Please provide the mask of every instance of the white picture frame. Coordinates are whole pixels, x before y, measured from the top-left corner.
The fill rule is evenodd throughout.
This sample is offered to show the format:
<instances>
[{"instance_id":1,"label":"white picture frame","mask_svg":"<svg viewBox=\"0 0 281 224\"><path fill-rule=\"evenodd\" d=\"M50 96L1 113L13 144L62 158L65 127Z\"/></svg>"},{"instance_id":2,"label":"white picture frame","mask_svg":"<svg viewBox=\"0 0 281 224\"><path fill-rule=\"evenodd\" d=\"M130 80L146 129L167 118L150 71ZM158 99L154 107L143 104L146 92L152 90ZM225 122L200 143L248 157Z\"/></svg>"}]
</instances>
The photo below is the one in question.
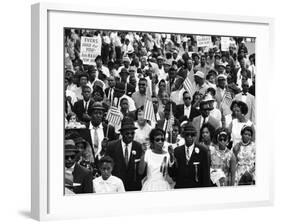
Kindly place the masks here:
<instances>
[{"instance_id":1,"label":"white picture frame","mask_svg":"<svg viewBox=\"0 0 281 224\"><path fill-rule=\"evenodd\" d=\"M63 62L63 27L70 27L102 29L127 30L188 33L216 35L251 36L256 38L256 57L258 74L270 74L271 68L268 58L273 47L273 19L269 18L191 13L148 10L134 10L97 8L93 6L70 5L43 3L32 5L32 160L31 211L32 217L38 220L62 219L93 217L162 212L179 212L189 210L232 207L243 207L265 205L271 205L273 201L273 155L274 147L269 134L262 132L268 125L270 117L270 107L274 104L261 93L262 87L268 88L270 80L265 79L262 75L257 77L257 103L256 107L257 115L257 159L256 163L257 169L257 182L256 186L235 187L194 189L177 190L170 192L131 193L108 195L95 195L63 196L63 109ZM108 210L103 209L105 203ZM126 205L126 211L122 207Z\"/></svg>"}]
</instances>

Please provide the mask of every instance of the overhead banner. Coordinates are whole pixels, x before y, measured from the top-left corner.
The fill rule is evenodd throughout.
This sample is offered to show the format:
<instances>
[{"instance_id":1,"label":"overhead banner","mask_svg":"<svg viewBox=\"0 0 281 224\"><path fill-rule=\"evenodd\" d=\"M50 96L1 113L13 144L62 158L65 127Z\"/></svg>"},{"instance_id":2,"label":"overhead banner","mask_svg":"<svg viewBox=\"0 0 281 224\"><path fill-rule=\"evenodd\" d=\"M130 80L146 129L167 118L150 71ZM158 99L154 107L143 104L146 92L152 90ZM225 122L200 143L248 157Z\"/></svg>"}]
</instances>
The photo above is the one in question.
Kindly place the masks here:
<instances>
[{"instance_id":1,"label":"overhead banner","mask_svg":"<svg viewBox=\"0 0 281 224\"><path fill-rule=\"evenodd\" d=\"M198 47L206 47L211 46L212 43L211 36L196 36L197 46Z\"/></svg>"},{"instance_id":2,"label":"overhead banner","mask_svg":"<svg viewBox=\"0 0 281 224\"><path fill-rule=\"evenodd\" d=\"M89 37L83 37L85 36L81 37L80 57L80 58L83 62L83 64L93 65L95 62L95 58L99 55L101 55L101 48L102 44L101 39L99 36Z\"/></svg>"}]
</instances>

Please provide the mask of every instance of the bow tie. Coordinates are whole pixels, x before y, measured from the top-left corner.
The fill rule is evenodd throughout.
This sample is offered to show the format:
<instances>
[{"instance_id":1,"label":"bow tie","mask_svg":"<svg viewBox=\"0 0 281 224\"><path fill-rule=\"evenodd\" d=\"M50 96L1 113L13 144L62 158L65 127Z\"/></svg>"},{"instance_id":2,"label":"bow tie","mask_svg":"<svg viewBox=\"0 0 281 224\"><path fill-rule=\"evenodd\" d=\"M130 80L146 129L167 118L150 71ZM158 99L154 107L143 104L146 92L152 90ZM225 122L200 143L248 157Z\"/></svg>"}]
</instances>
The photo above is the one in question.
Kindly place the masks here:
<instances>
[{"instance_id":1,"label":"bow tie","mask_svg":"<svg viewBox=\"0 0 281 224\"><path fill-rule=\"evenodd\" d=\"M246 96L247 94L248 93L243 93L241 94Z\"/></svg>"}]
</instances>

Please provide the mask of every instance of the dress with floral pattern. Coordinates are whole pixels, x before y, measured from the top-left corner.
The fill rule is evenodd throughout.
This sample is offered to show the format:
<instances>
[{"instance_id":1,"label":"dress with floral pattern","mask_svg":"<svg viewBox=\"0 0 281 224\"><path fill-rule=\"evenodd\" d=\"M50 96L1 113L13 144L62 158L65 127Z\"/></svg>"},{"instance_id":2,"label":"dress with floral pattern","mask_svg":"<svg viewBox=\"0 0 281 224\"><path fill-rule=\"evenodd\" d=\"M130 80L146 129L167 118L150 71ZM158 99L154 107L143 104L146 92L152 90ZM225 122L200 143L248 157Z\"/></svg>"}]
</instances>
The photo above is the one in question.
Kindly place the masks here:
<instances>
[{"instance_id":1,"label":"dress with floral pattern","mask_svg":"<svg viewBox=\"0 0 281 224\"><path fill-rule=\"evenodd\" d=\"M255 146L254 142L251 142L251 143L247 145L242 145L241 143L240 149L236 157L237 157L237 162L235 180L235 185L238 185L240 180L242 176L246 173L250 174L252 177L254 181L255 177L255 159L256 155L255 150Z\"/></svg>"},{"instance_id":2,"label":"dress with floral pattern","mask_svg":"<svg viewBox=\"0 0 281 224\"><path fill-rule=\"evenodd\" d=\"M212 182L218 186L226 186L230 185L231 181L231 177L230 173L231 169L231 161L234 157L234 155L232 151L228 149L222 150L221 150L216 146L210 148L211 165L210 168L210 175ZM219 180L224 179L223 183Z\"/></svg>"}]
</instances>

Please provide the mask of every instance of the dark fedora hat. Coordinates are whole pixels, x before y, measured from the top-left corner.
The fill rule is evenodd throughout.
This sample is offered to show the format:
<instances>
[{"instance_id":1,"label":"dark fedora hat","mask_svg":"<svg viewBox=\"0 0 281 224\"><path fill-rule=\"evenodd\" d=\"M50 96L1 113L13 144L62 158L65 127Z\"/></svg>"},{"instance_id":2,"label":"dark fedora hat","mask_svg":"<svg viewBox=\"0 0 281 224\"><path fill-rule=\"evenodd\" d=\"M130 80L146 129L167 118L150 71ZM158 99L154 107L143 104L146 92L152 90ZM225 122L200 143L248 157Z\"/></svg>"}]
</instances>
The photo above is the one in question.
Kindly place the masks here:
<instances>
[{"instance_id":1,"label":"dark fedora hat","mask_svg":"<svg viewBox=\"0 0 281 224\"><path fill-rule=\"evenodd\" d=\"M189 122L182 125L182 136L185 136L187 134L195 134L197 133L196 129L191 122Z\"/></svg>"},{"instance_id":2,"label":"dark fedora hat","mask_svg":"<svg viewBox=\"0 0 281 224\"><path fill-rule=\"evenodd\" d=\"M131 118L127 117L126 117L122 120L121 124L121 128L118 130L121 132L125 130L133 130L137 129L134 124L134 122Z\"/></svg>"},{"instance_id":3,"label":"dark fedora hat","mask_svg":"<svg viewBox=\"0 0 281 224\"><path fill-rule=\"evenodd\" d=\"M100 110L105 111L105 107L104 107L102 102L94 102L88 109L89 113L91 111L92 112L94 110Z\"/></svg>"}]
</instances>

